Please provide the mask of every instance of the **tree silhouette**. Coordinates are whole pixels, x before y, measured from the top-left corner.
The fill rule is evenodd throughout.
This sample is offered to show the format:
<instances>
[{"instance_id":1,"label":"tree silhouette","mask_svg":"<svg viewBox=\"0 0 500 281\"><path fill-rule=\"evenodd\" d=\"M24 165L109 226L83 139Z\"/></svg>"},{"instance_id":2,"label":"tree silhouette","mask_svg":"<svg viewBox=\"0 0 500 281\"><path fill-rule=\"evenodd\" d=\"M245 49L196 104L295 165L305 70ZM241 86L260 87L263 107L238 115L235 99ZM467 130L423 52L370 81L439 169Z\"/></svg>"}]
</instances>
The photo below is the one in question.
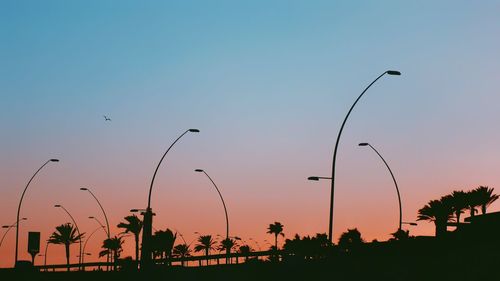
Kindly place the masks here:
<instances>
[{"instance_id":1,"label":"tree silhouette","mask_svg":"<svg viewBox=\"0 0 500 281\"><path fill-rule=\"evenodd\" d=\"M275 248L278 249L278 246L277 241L278 235L280 235L284 237L283 229L284 227L280 222L276 222L273 224L269 224L267 233L270 234L274 234L275 242Z\"/></svg>"},{"instance_id":2,"label":"tree silhouette","mask_svg":"<svg viewBox=\"0 0 500 281\"><path fill-rule=\"evenodd\" d=\"M205 253L205 255L207 258L210 252L210 250L214 250L215 241L213 240L211 235L201 235L198 239L198 244L194 247L195 252L199 252L204 251ZM207 259L207 266L209 263L208 258Z\"/></svg>"},{"instance_id":3,"label":"tree silhouette","mask_svg":"<svg viewBox=\"0 0 500 281\"><path fill-rule=\"evenodd\" d=\"M134 214L134 215L125 217L126 222L121 222L116 226L119 228L123 228L125 231L122 233L133 233L135 241L135 258L136 262L138 261L139 257L139 236L143 226L143 222Z\"/></svg>"},{"instance_id":4,"label":"tree silhouette","mask_svg":"<svg viewBox=\"0 0 500 281\"><path fill-rule=\"evenodd\" d=\"M361 236L361 234L357 228L353 228L355 229L349 229L345 232L341 234L339 238L338 245L343 252L351 252L359 248L364 242L364 241Z\"/></svg>"},{"instance_id":5,"label":"tree silhouette","mask_svg":"<svg viewBox=\"0 0 500 281\"><path fill-rule=\"evenodd\" d=\"M173 255L177 257L181 258L181 265L184 266L184 258L191 256L191 250L188 244L177 244L173 249Z\"/></svg>"},{"instance_id":6,"label":"tree silhouette","mask_svg":"<svg viewBox=\"0 0 500 281\"><path fill-rule=\"evenodd\" d=\"M248 245L242 245L240 246L239 247L238 252L243 255L245 256L245 262L247 261L249 256L252 251L252 248Z\"/></svg>"},{"instance_id":7,"label":"tree silhouette","mask_svg":"<svg viewBox=\"0 0 500 281\"><path fill-rule=\"evenodd\" d=\"M117 262L122 251L122 245L124 242L121 237L120 237L114 236L116 237L109 238L104 240L102 246L103 250L99 253L99 257L105 256L111 254L113 258L114 265L114 269L116 272L116 268Z\"/></svg>"},{"instance_id":8,"label":"tree silhouette","mask_svg":"<svg viewBox=\"0 0 500 281\"><path fill-rule=\"evenodd\" d=\"M410 237L409 232L407 229L406 231L402 229L398 229L396 232L392 233L391 232L392 239L391 237L390 241L405 241L409 239Z\"/></svg>"},{"instance_id":9,"label":"tree silhouette","mask_svg":"<svg viewBox=\"0 0 500 281\"><path fill-rule=\"evenodd\" d=\"M153 237L153 241L152 246L156 256L160 256L161 259L165 258L166 260L165 265L171 264L167 261L172 257L172 252L177 235L176 233L174 234L168 227L165 231L161 230L160 231L156 231Z\"/></svg>"},{"instance_id":10,"label":"tree silhouette","mask_svg":"<svg viewBox=\"0 0 500 281\"><path fill-rule=\"evenodd\" d=\"M490 205L494 202L499 198L499 195L495 194L493 194L494 188L490 188L486 186L480 186L472 191L472 192L475 196L474 197L476 198L478 206L481 208L482 214L486 214L487 208Z\"/></svg>"},{"instance_id":11,"label":"tree silhouette","mask_svg":"<svg viewBox=\"0 0 500 281\"><path fill-rule=\"evenodd\" d=\"M226 251L226 263L230 263L230 255L231 251L236 245L236 241L231 238L228 238L224 239L220 242L219 251Z\"/></svg>"},{"instance_id":12,"label":"tree silhouette","mask_svg":"<svg viewBox=\"0 0 500 281\"><path fill-rule=\"evenodd\" d=\"M70 246L71 244L79 242L81 238L83 238L84 232L78 235L75 227L70 223L66 223L56 227L56 231L52 233L48 241L49 243L54 244L63 244L65 247L66 261L67 265L67 269L69 272L70 258Z\"/></svg>"},{"instance_id":13,"label":"tree silhouette","mask_svg":"<svg viewBox=\"0 0 500 281\"><path fill-rule=\"evenodd\" d=\"M455 215L457 226L458 229L460 222L460 217L463 212L467 207L468 209L468 194L463 191L453 191L451 194L443 197L442 200L446 201L446 203L450 205L452 209L452 211Z\"/></svg>"},{"instance_id":14,"label":"tree silhouette","mask_svg":"<svg viewBox=\"0 0 500 281\"><path fill-rule=\"evenodd\" d=\"M434 222L436 230L435 231L436 237L439 237L447 233L447 224L453 214L453 210L448 200L442 198L441 200L433 200L429 201L427 205L426 205L418 211L418 216L417 220L425 220Z\"/></svg>"}]
</instances>

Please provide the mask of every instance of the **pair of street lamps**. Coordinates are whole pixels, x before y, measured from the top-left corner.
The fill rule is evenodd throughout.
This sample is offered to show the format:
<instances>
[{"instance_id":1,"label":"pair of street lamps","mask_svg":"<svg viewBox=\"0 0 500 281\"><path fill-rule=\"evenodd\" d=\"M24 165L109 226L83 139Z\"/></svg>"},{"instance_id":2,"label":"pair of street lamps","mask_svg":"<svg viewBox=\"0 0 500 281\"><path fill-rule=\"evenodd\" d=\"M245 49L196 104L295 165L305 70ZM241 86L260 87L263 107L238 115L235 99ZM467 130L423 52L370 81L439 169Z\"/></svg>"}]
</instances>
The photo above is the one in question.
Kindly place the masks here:
<instances>
[{"instance_id":1,"label":"pair of street lamps","mask_svg":"<svg viewBox=\"0 0 500 281\"><path fill-rule=\"evenodd\" d=\"M131 212L142 211L143 219L143 233L142 237L141 260L141 269L146 270L152 266L152 251L151 247L152 231L153 226L152 221L154 213L151 207L151 199L154 182L156 175L161 164L167 154L171 149L183 136L189 132L193 133L197 133L201 132L197 129L188 129L177 138L168 148L161 158L155 169L150 185L147 208L145 210L137 209L132 209ZM219 189L213 180L204 169L195 169L195 173L196 172L204 173L212 183L218 193L224 208L226 223L226 239L230 238L229 237L229 222L227 208L225 202L221 193Z\"/></svg>"},{"instance_id":2,"label":"pair of street lamps","mask_svg":"<svg viewBox=\"0 0 500 281\"><path fill-rule=\"evenodd\" d=\"M333 154L332 169L331 177L327 178L328 177L311 177L311 180L327 179L331 180L330 205L329 218L329 231L328 236L331 243L333 243L333 222L334 200L335 181L336 163L336 157L341 135L348 118L355 106L368 89L383 76L387 74L388 75L394 75L398 76L402 74L398 71L392 70L387 70L381 74L366 87L358 97L352 105L349 110L343 121L337 136Z\"/></svg>"}]
</instances>

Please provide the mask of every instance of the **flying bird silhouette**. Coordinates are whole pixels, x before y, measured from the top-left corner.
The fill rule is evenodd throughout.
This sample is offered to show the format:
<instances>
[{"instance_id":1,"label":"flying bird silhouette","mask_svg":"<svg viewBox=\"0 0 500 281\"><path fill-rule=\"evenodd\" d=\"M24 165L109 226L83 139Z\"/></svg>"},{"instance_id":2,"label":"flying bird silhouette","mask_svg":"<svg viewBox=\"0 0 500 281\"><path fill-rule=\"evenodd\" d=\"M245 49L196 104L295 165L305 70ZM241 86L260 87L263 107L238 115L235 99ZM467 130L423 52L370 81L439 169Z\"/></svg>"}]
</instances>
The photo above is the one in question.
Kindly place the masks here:
<instances>
[{"instance_id":1,"label":"flying bird silhouette","mask_svg":"<svg viewBox=\"0 0 500 281\"><path fill-rule=\"evenodd\" d=\"M112 120L105 115L102 116L105 118L105 121L110 121Z\"/></svg>"}]
</instances>

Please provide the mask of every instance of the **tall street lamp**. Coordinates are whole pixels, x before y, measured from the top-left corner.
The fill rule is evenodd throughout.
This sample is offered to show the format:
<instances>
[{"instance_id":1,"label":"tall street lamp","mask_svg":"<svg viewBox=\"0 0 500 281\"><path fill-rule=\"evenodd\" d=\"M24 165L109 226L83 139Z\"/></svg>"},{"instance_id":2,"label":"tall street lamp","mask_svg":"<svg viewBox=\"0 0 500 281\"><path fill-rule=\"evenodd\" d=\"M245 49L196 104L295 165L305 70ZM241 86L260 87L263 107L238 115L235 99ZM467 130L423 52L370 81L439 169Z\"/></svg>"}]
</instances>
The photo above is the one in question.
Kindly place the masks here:
<instances>
[{"instance_id":1,"label":"tall street lamp","mask_svg":"<svg viewBox=\"0 0 500 281\"><path fill-rule=\"evenodd\" d=\"M163 160L172 147L186 134L189 132L197 133L200 131L197 129L188 129L177 138L170 146L163 155L160 160L156 168L151 181L148 197L148 202L146 211L142 213L144 218L143 219L143 232L142 237L141 260L141 269L148 269L152 264L152 252L151 248L152 230L152 226L153 212L151 206L151 201L152 191L154 183L155 178L159 168Z\"/></svg>"},{"instance_id":2,"label":"tall street lamp","mask_svg":"<svg viewBox=\"0 0 500 281\"><path fill-rule=\"evenodd\" d=\"M226 240L225 238L226 243L227 243L231 242L228 240L230 239L229 234L229 223L227 209L222 195L220 191L215 183L209 175L202 169L195 169L195 172L200 172L205 174L209 179L212 183L218 193L223 205L225 214L226 224ZM226 260L226 264L230 261L230 257L229 257L231 249L226 246L226 253L227 255Z\"/></svg>"},{"instance_id":3,"label":"tall street lamp","mask_svg":"<svg viewBox=\"0 0 500 281\"><path fill-rule=\"evenodd\" d=\"M110 239L110 231L109 222L105 211L101 203L90 189L82 187L82 188L79 189L83 191L88 191L95 200L99 206L104 216L106 222L107 230L107 238ZM110 259L110 255L108 252L108 255L106 256L106 260L109 264ZM82 256L82 262L84 259L85 255ZM108 270L110 269L108 268L107 268ZM85 254L85 251L84 252Z\"/></svg>"},{"instance_id":4,"label":"tall street lamp","mask_svg":"<svg viewBox=\"0 0 500 281\"><path fill-rule=\"evenodd\" d=\"M226 239L230 238L229 237L229 225L228 214L226 206L222 195L220 191L215 183L212 179L204 170L200 169L196 169L195 172L201 172L205 174L209 179L212 183L218 193L223 205L224 210L225 214L226 224Z\"/></svg>"},{"instance_id":5,"label":"tall street lamp","mask_svg":"<svg viewBox=\"0 0 500 281\"><path fill-rule=\"evenodd\" d=\"M77 224L73 217L65 207L59 204L55 204L54 207L63 209L68 215L71 219L74 224L78 234L79 238L79 269L81 268L82 258L81 260L82 252L82 236L80 232Z\"/></svg>"},{"instance_id":6,"label":"tall street lamp","mask_svg":"<svg viewBox=\"0 0 500 281\"><path fill-rule=\"evenodd\" d=\"M357 103L360 99L371 86L379 79L386 74L391 75L401 75L400 71L389 70L384 72L380 75L364 89L362 93L358 97L352 105L344 119L339 131L334 149L333 155L332 168L332 174L330 203L329 224L329 239L332 244L333 242L333 221L334 199L335 175L336 163L336 159L338 147L340 139L343 129L350 114Z\"/></svg>"},{"instance_id":7,"label":"tall street lamp","mask_svg":"<svg viewBox=\"0 0 500 281\"><path fill-rule=\"evenodd\" d=\"M90 216L87 218L95 220L105 233L106 235L107 236L108 236L109 238L108 233L105 226L95 217L94 216Z\"/></svg>"},{"instance_id":8,"label":"tall street lamp","mask_svg":"<svg viewBox=\"0 0 500 281\"><path fill-rule=\"evenodd\" d=\"M109 240L110 238L109 230L106 230L106 228L97 218L93 216L90 216L87 218L95 220L101 228L105 233L108 238ZM111 253L108 253L106 259L106 260L108 264L106 267L107 271L109 271L109 267L110 257ZM85 248L85 243L84 245L84 250ZM85 250L82 251L85 252ZM109 227L109 224L108 225Z\"/></svg>"},{"instance_id":9,"label":"tall street lamp","mask_svg":"<svg viewBox=\"0 0 500 281\"><path fill-rule=\"evenodd\" d=\"M6 229L6 230L2 237L0 241L0 249L1 247L3 242L6 236L10 230L12 228L17 225L17 222L12 223L14 224L8 225L4 225L1 227ZM27 220L27 218L22 218L19 220L24 221L22 220Z\"/></svg>"},{"instance_id":10,"label":"tall street lamp","mask_svg":"<svg viewBox=\"0 0 500 281\"><path fill-rule=\"evenodd\" d=\"M50 159L44 163L34 174L30 179L27 184L21 196L19 203L17 212L16 225L16 232L15 261L15 266L17 266L18 258L18 254L19 226L19 220L22 203L25 194L28 187L32 181L39 172L44 167L50 162L59 162L59 160L57 159Z\"/></svg>"},{"instance_id":11,"label":"tall street lamp","mask_svg":"<svg viewBox=\"0 0 500 281\"><path fill-rule=\"evenodd\" d=\"M386 161L382 156L371 144L367 143L360 143L359 146L367 146L371 148L380 158L383 162L387 168L391 176L395 186L397 194L399 205L399 225L398 230L400 230L402 226L402 206L400 194L397 182L393 173L391 169Z\"/></svg>"},{"instance_id":12,"label":"tall street lamp","mask_svg":"<svg viewBox=\"0 0 500 281\"><path fill-rule=\"evenodd\" d=\"M107 232L107 238L110 239L110 230L108 218L104 209L102 205L95 195L94 195L90 189L86 188L80 188L80 190L84 191L88 191L94 199L95 199L99 206L104 216L106 222Z\"/></svg>"},{"instance_id":13,"label":"tall street lamp","mask_svg":"<svg viewBox=\"0 0 500 281\"><path fill-rule=\"evenodd\" d=\"M95 234L94 233L101 229L103 229L105 232L104 226L100 226L93 231L91 233L87 238L84 244L82 252L83 253L86 253L85 248L86 250L86 246L91 237ZM85 254L82 257L82 264L84 264L84 262Z\"/></svg>"}]
</instances>

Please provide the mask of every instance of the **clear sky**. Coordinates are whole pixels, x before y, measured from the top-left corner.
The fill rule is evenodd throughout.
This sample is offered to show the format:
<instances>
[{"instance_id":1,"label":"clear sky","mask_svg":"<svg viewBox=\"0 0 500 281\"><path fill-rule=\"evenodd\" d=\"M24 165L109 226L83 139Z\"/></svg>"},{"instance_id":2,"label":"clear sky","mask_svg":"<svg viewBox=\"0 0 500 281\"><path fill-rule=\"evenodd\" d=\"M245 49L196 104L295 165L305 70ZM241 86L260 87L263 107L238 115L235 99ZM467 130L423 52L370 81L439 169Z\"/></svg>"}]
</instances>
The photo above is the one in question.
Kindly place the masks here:
<instances>
[{"instance_id":1,"label":"clear sky","mask_svg":"<svg viewBox=\"0 0 500 281\"><path fill-rule=\"evenodd\" d=\"M20 232L20 258L29 259L26 250L27 231L41 231L44 242L57 225L68 222L67 216L53 204L63 204L77 220L82 231L89 233L97 226L87 216L102 216L96 202L79 187L90 187L106 208L114 235L120 231L115 227L131 208L145 208L150 179L163 152L187 128L199 128L201 133L186 135L171 151L160 169L153 193L154 224L157 229L176 228L189 242L197 236L193 232L216 235L225 233L224 213L219 198L207 178L192 170L203 167L218 184L228 205L231 235L256 239L262 248L268 247L266 229L274 220L283 223L286 237L328 232L329 182L310 182L305 179L312 175L329 176L336 135L347 110L366 85L388 68L402 71L403 76L386 76L371 88L352 113L341 140L338 157L334 228L335 239L348 228L357 227L367 241L387 239L397 227L398 213L397 197L389 174L374 152L356 145L367 140L381 152L394 170L402 193L404 221L415 221L417 212L428 201L452 191L486 185L500 189L499 124L500 1L254 1L4 1L0 5L0 224L14 223L20 194L34 171L49 158L60 158L61 162L47 166L32 183L24 201L21 216L28 217ZM0 266L12 266L14 257L14 234L10 232L0 250ZM412 235L433 235L433 224L421 222L410 230ZM63 247L56 245L49 248L48 263L63 262ZM89 243L90 260L95 260L104 235L96 234ZM127 237L123 256L133 255L133 240ZM76 261L77 246L73 246L72 260ZM490 210L500 210L500 203L494 203ZM113 120L106 123L101 115L107 115Z\"/></svg>"}]
</instances>

